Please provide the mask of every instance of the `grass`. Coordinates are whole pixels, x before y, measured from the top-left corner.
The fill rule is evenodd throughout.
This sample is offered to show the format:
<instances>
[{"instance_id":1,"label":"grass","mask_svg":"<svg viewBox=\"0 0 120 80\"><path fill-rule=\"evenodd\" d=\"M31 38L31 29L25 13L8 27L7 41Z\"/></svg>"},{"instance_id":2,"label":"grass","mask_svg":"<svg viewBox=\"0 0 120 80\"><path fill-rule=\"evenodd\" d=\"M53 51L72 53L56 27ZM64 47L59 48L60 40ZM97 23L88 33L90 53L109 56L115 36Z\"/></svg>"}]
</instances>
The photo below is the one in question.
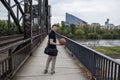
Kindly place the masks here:
<instances>
[{"instance_id":1,"label":"grass","mask_svg":"<svg viewBox=\"0 0 120 80\"><path fill-rule=\"evenodd\" d=\"M92 49L96 49L95 50L100 52L104 54L120 54L120 46L116 47L91 47Z\"/></svg>"}]
</instances>

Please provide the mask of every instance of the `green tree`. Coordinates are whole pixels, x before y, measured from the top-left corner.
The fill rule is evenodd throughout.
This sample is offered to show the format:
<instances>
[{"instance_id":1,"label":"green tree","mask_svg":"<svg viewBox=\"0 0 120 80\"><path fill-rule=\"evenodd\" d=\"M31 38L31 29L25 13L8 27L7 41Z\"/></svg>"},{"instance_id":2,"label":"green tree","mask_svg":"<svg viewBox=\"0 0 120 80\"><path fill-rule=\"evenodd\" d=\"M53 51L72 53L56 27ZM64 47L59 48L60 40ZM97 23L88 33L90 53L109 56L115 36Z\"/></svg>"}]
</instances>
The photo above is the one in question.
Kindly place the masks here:
<instances>
[{"instance_id":1,"label":"green tree","mask_svg":"<svg viewBox=\"0 0 120 80\"><path fill-rule=\"evenodd\" d=\"M82 27L76 27L76 25L72 24L70 26L66 26L63 22L62 25L63 26L58 27L58 32L61 34L66 36L70 38L83 39L120 39L120 29L110 29L112 30L105 29L101 29L100 26L92 27L89 25L85 25Z\"/></svg>"},{"instance_id":2,"label":"green tree","mask_svg":"<svg viewBox=\"0 0 120 80\"><path fill-rule=\"evenodd\" d=\"M88 38L88 34L90 31L90 26L88 25L84 25L83 28L84 33L86 40Z\"/></svg>"},{"instance_id":3,"label":"green tree","mask_svg":"<svg viewBox=\"0 0 120 80\"><path fill-rule=\"evenodd\" d=\"M71 33L74 35L75 33L76 25L74 24L70 24Z\"/></svg>"},{"instance_id":4,"label":"green tree","mask_svg":"<svg viewBox=\"0 0 120 80\"><path fill-rule=\"evenodd\" d=\"M62 34L62 32L61 27L58 27L57 30L58 33Z\"/></svg>"},{"instance_id":5,"label":"green tree","mask_svg":"<svg viewBox=\"0 0 120 80\"><path fill-rule=\"evenodd\" d=\"M113 35L110 33L104 33L102 37L104 38L102 39L112 39Z\"/></svg>"},{"instance_id":6,"label":"green tree","mask_svg":"<svg viewBox=\"0 0 120 80\"><path fill-rule=\"evenodd\" d=\"M84 31L80 29L76 29L75 31L75 35L77 39L79 39L82 38L80 39L84 38Z\"/></svg>"},{"instance_id":7,"label":"green tree","mask_svg":"<svg viewBox=\"0 0 120 80\"><path fill-rule=\"evenodd\" d=\"M61 23L54 24L58 27L61 27L60 24Z\"/></svg>"},{"instance_id":8,"label":"green tree","mask_svg":"<svg viewBox=\"0 0 120 80\"><path fill-rule=\"evenodd\" d=\"M7 25L7 21L3 20L0 20L0 35L8 34L7 33L8 29Z\"/></svg>"},{"instance_id":9,"label":"green tree","mask_svg":"<svg viewBox=\"0 0 120 80\"><path fill-rule=\"evenodd\" d=\"M67 35L68 38L72 38L73 40L74 36L71 32Z\"/></svg>"}]
</instances>

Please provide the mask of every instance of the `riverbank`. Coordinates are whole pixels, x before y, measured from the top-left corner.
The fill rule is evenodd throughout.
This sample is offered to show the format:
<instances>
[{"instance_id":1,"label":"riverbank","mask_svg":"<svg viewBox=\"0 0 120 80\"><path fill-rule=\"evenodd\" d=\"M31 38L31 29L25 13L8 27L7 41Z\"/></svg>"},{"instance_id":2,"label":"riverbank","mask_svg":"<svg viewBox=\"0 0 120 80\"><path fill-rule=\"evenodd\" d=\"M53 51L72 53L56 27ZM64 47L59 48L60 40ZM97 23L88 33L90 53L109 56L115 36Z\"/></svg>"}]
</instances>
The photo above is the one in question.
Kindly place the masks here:
<instances>
[{"instance_id":1,"label":"riverbank","mask_svg":"<svg viewBox=\"0 0 120 80\"><path fill-rule=\"evenodd\" d=\"M90 47L93 49L102 53L111 57L115 59L120 59L120 46L116 47Z\"/></svg>"},{"instance_id":2,"label":"riverbank","mask_svg":"<svg viewBox=\"0 0 120 80\"><path fill-rule=\"evenodd\" d=\"M120 40L87 40L89 41L76 40L77 42L85 46L87 46L94 49L95 50L109 56L115 59L120 59Z\"/></svg>"},{"instance_id":3,"label":"riverbank","mask_svg":"<svg viewBox=\"0 0 120 80\"><path fill-rule=\"evenodd\" d=\"M91 48L96 50L102 53L107 54L120 54L120 46L116 47L106 47L100 46L102 47L91 47Z\"/></svg>"}]
</instances>

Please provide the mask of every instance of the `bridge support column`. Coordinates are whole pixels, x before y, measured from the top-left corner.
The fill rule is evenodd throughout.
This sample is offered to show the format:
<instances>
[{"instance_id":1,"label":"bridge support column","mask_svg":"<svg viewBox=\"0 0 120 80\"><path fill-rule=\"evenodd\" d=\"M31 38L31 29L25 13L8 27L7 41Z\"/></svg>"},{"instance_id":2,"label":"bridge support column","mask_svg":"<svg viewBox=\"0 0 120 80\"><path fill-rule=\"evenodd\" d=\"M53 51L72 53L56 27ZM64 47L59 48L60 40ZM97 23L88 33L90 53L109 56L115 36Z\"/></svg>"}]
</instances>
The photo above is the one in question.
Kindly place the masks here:
<instances>
[{"instance_id":1,"label":"bridge support column","mask_svg":"<svg viewBox=\"0 0 120 80\"><path fill-rule=\"evenodd\" d=\"M25 6L24 11L25 9L24 20L24 38L27 39L25 38L30 38L32 34L31 35L32 30L31 23L31 16L32 4L32 0L25 0Z\"/></svg>"},{"instance_id":2,"label":"bridge support column","mask_svg":"<svg viewBox=\"0 0 120 80\"><path fill-rule=\"evenodd\" d=\"M51 7L52 6L48 5L48 15L47 20L48 28L47 28L49 33L50 30L51 28L51 15L52 17L51 12Z\"/></svg>"},{"instance_id":3,"label":"bridge support column","mask_svg":"<svg viewBox=\"0 0 120 80\"><path fill-rule=\"evenodd\" d=\"M45 21L47 32L48 34L50 29L51 25L50 22L52 21L50 20L51 14L51 7L48 3L48 0L45 0L45 10L46 16L45 17Z\"/></svg>"},{"instance_id":4,"label":"bridge support column","mask_svg":"<svg viewBox=\"0 0 120 80\"><path fill-rule=\"evenodd\" d=\"M32 51L33 40L32 35L33 37L32 28L32 16L31 18L32 12L32 0L25 0L25 6L24 11L25 9L24 20L24 39L31 38L31 49ZM32 55L31 53L30 55Z\"/></svg>"},{"instance_id":5,"label":"bridge support column","mask_svg":"<svg viewBox=\"0 0 120 80\"><path fill-rule=\"evenodd\" d=\"M45 11L46 15L45 18L46 30L48 34L48 0L45 0Z\"/></svg>"},{"instance_id":6,"label":"bridge support column","mask_svg":"<svg viewBox=\"0 0 120 80\"><path fill-rule=\"evenodd\" d=\"M41 0L38 0L38 8L39 6L38 11L38 16L39 16L38 20L39 28L39 32L38 32L40 35L41 31L40 32L41 25L41 19L42 21L41 17L42 19L41 15L41 11L42 7L41 8L42 4L41 6L42 2Z\"/></svg>"}]
</instances>

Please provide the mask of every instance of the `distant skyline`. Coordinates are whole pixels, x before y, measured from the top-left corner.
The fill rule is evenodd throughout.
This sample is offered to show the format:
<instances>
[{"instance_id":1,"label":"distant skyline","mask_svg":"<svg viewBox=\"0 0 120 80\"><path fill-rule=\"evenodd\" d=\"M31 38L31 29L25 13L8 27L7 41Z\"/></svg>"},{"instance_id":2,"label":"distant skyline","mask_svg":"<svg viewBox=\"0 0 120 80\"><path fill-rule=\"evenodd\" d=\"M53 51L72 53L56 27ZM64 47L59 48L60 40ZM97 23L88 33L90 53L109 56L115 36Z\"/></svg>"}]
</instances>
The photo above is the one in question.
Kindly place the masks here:
<instances>
[{"instance_id":1,"label":"distant skyline","mask_svg":"<svg viewBox=\"0 0 120 80\"><path fill-rule=\"evenodd\" d=\"M51 8L52 12L52 19L51 17L52 24L60 22L59 23L62 21L65 21L65 14L66 12L71 14L89 23L89 24L94 23L101 23L99 24L104 25L105 22L108 17L110 19L110 23L114 24L115 25L120 25L120 9L119 11L120 0L58 0L60 1L56 0L49 0L49 5L50 3L52 10ZM7 11L0 2L0 19L7 19ZM34 5L35 4L38 2L34 1Z\"/></svg>"},{"instance_id":2,"label":"distant skyline","mask_svg":"<svg viewBox=\"0 0 120 80\"><path fill-rule=\"evenodd\" d=\"M65 14L66 12L71 14L89 23L89 24L94 23L101 23L99 24L104 25L107 18L111 19L110 20L110 24L111 23L117 26L118 25L120 25L120 9L119 11L120 0L59 0L61 1L55 0L49 0L49 4L51 5L52 9L51 8L52 12L52 24L56 23L60 23L61 21L65 21Z\"/></svg>"}]
</instances>

